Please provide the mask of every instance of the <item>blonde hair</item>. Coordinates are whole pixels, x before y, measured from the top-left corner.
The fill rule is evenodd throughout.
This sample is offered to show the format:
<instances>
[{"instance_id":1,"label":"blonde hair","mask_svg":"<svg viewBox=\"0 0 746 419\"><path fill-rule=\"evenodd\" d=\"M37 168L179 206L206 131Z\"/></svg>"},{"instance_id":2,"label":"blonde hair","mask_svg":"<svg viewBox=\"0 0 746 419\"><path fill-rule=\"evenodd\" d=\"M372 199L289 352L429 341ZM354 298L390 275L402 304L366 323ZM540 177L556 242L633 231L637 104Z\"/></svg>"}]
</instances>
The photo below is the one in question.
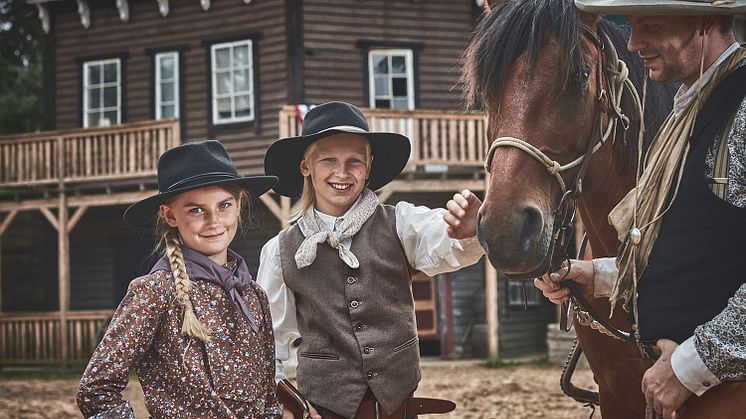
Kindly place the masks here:
<instances>
[{"instance_id":1,"label":"blonde hair","mask_svg":"<svg viewBox=\"0 0 746 419\"><path fill-rule=\"evenodd\" d=\"M291 210L289 222L292 223L296 221L304 215L307 210L315 204L315 193L310 176L304 177L302 194L298 200L293 206ZM303 159L307 159L309 155L315 151L316 141L306 148ZM366 140L366 164L369 164L372 152L370 142ZM359 136L361 137L365 139L365 137Z\"/></svg>"},{"instance_id":2,"label":"blonde hair","mask_svg":"<svg viewBox=\"0 0 746 419\"><path fill-rule=\"evenodd\" d=\"M184 310L181 332L206 342L211 340L211 330L197 318L189 296L193 283L189 277L182 251L183 242L176 227L170 227L166 222L162 211L158 212L156 229L160 239L156 251L162 246L169 263L174 281L176 301ZM219 186L232 194L239 202L240 207L238 217L239 229L242 229L242 208L248 208L248 193L238 185L232 184ZM171 205L176 197L173 197L164 204Z\"/></svg>"}]
</instances>

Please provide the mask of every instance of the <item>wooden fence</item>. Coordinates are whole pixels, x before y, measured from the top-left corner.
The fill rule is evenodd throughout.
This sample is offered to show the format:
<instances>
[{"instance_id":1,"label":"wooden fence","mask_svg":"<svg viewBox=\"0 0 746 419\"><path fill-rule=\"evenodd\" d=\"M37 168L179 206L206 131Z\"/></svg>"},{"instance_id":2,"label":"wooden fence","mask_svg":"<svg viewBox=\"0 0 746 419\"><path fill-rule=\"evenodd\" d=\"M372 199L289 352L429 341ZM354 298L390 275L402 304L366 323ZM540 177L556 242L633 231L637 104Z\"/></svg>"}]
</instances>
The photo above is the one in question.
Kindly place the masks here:
<instances>
[{"instance_id":1,"label":"wooden fence","mask_svg":"<svg viewBox=\"0 0 746 419\"><path fill-rule=\"evenodd\" d=\"M0 186L23 186L85 181L112 180L155 175L158 157L166 150L179 144L180 137L178 120L151 121L107 127L60 131L54 131L12 136L3 136L0 140Z\"/></svg>"},{"instance_id":2,"label":"wooden fence","mask_svg":"<svg viewBox=\"0 0 746 419\"><path fill-rule=\"evenodd\" d=\"M414 165L429 164L441 164L451 166L481 166L486 152L486 118L480 113L448 112L444 111L361 109L367 118L371 131L383 131L396 132L407 136L412 143L412 153L410 164ZM298 135L301 127L294 106L286 105L280 112L279 118L280 138Z\"/></svg>"},{"instance_id":3,"label":"wooden fence","mask_svg":"<svg viewBox=\"0 0 746 419\"><path fill-rule=\"evenodd\" d=\"M57 312L48 313L0 314L0 365L27 365L72 364L82 364L86 363L98 343L102 326L111 315L112 311L75 311L66 313L67 353L67 360L63 360L61 332L61 315Z\"/></svg>"}]
</instances>

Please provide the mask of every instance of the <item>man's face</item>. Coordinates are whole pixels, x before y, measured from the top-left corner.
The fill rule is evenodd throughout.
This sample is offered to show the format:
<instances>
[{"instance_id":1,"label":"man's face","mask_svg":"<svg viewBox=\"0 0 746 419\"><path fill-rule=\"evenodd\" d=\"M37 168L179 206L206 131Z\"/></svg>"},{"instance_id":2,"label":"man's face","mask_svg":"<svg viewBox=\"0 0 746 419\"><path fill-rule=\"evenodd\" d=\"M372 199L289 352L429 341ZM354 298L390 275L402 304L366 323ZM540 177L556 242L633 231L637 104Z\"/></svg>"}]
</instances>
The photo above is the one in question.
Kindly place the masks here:
<instances>
[{"instance_id":1,"label":"man's face","mask_svg":"<svg viewBox=\"0 0 746 419\"><path fill-rule=\"evenodd\" d=\"M646 68L650 68L650 78L659 82L669 82L682 81L689 86L699 77L701 38L698 33L702 25L702 18L691 16L627 16L632 28L632 34L628 43L628 49L632 52L637 52L643 61Z\"/></svg>"}]
</instances>

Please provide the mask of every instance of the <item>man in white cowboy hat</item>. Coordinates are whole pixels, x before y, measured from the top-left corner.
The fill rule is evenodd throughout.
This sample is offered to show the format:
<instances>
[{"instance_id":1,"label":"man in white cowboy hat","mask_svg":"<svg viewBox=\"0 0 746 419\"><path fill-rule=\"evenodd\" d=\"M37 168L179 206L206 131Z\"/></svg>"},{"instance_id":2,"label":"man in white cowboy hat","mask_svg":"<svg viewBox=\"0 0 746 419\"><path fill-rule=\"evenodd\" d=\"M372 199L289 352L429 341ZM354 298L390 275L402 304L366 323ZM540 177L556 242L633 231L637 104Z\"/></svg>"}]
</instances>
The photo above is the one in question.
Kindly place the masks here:
<instances>
[{"instance_id":1,"label":"man in white cowboy hat","mask_svg":"<svg viewBox=\"0 0 746 419\"><path fill-rule=\"evenodd\" d=\"M636 187L610 214L610 221L616 228L623 243L618 258L574 261L567 277L593 290L597 296L608 296L613 304L621 300L633 318L637 338L643 351L660 352L660 357L643 376L642 387L647 403L666 418L679 417L687 400L695 394L699 396L720 383L746 380L746 287L741 263L746 252L746 74L746 50L736 42L732 29L734 14L746 14L746 0L575 0L576 7L585 12L626 16L633 28L627 49L639 54L649 72L649 78L661 82L681 82L672 111L648 150ZM558 283L565 277L564 269L535 280L536 286L555 303L567 301L569 290Z\"/></svg>"}]
</instances>

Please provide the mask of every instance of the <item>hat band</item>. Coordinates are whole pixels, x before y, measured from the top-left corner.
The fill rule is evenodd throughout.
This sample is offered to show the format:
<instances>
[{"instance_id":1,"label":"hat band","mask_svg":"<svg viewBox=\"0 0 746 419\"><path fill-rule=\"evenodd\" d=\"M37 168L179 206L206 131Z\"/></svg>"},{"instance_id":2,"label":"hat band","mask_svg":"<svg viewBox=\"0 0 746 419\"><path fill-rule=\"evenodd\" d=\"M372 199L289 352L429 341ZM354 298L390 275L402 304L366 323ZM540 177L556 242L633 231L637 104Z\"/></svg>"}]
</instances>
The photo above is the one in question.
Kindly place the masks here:
<instances>
[{"instance_id":1,"label":"hat band","mask_svg":"<svg viewBox=\"0 0 746 419\"><path fill-rule=\"evenodd\" d=\"M209 172L189 177L181 180L169 186L164 192L167 192L175 188L194 181L207 178L221 178L240 179L235 175L230 173L222 172Z\"/></svg>"},{"instance_id":2,"label":"hat band","mask_svg":"<svg viewBox=\"0 0 746 419\"><path fill-rule=\"evenodd\" d=\"M305 136L310 135L315 135L324 133L333 130L349 132L364 133L369 133L369 131L365 129L355 126L345 125L336 126L330 127L314 133L304 134Z\"/></svg>"}]
</instances>

